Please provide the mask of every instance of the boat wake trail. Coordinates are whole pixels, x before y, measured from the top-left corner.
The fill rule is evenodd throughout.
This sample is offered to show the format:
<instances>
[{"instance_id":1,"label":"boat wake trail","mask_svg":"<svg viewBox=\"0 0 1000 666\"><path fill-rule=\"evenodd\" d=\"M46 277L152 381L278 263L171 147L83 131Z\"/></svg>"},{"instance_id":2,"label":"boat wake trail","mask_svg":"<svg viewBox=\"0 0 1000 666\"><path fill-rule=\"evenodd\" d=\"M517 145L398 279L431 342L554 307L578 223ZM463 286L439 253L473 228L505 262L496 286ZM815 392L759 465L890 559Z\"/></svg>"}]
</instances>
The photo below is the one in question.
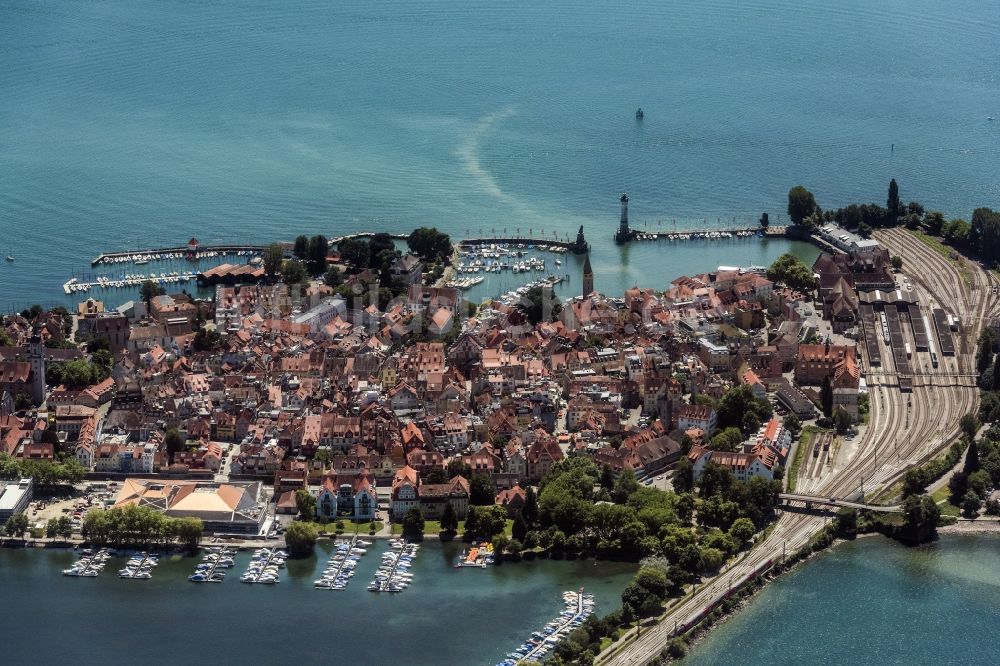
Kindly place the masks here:
<instances>
[{"instance_id":1,"label":"boat wake trail","mask_svg":"<svg viewBox=\"0 0 1000 666\"><path fill-rule=\"evenodd\" d=\"M516 114L513 107L508 106L498 111L486 115L478 120L467 137L459 146L456 152L468 173L474 178L484 192L494 198L503 202L511 207L522 217L538 217L537 213L514 196L504 191L493 175L482 165L479 154L479 144L482 137L498 123Z\"/></svg>"}]
</instances>

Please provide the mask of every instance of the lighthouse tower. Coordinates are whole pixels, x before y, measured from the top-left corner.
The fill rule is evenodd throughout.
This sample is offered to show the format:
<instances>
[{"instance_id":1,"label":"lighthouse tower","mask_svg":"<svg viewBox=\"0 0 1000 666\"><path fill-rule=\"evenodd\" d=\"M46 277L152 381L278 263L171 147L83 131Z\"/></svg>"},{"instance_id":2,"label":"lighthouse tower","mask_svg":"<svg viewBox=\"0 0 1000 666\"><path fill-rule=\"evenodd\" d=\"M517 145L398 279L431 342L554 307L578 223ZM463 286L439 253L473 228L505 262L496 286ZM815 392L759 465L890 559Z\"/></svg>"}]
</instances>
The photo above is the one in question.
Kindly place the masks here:
<instances>
[{"instance_id":1,"label":"lighthouse tower","mask_svg":"<svg viewBox=\"0 0 1000 666\"><path fill-rule=\"evenodd\" d=\"M628 205L629 199L627 193L622 193L620 199L621 209L619 229L615 235L615 243L622 244L628 242L633 239L633 233L630 227L628 219Z\"/></svg>"},{"instance_id":2,"label":"lighthouse tower","mask_svg":"<svg viewBox=\"0 0 1000 666\"><path fill-rule=\"evenodd\" d=\"M39 405L45 400L45 364L44 349L40 332L36 324L28 343L28 358L31 368L31 395L33 403Z\"/></svg>"}]
</instances>

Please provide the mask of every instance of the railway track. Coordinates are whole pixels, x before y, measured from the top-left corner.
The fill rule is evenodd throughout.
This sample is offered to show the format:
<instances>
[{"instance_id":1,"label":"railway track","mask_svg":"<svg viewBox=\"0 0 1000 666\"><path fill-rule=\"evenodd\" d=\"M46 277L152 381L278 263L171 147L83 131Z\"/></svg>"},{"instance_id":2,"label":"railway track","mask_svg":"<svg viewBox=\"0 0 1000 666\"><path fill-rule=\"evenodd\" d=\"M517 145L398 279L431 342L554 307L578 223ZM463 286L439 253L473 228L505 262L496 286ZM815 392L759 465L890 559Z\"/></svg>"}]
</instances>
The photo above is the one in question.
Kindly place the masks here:
<instances>
[{"instance_id":1,"label":"railway track","mask_svg":"<svg viewBox=\"0 0 1000 666\"><path fill-rule=\"evenodd\" d=\"M870 388L871 419L854 454L812 484L808 492L822 496L850 497L856 493L869 495L892 486L912 467L935 457L959 435L959 418L978 409L978 391L973 384L959 385L955 376L973 374L975 344L984 323L991 317L1000 315L1000 299L994 289L1000 289L1000 278L985 271L973 262L964 260L968 283L956 264L940 255L902 229L878 232L877 240L904 259L904 267L920 267L908 274L928 298L961 317L962 323L956 357L942 359L939 369L915 373L932 381L940 373L941 384L916 382L911 393L901 393L897 387L874 383ZM715 579L674 605L661 623L643 632L642 637L610 656L601 655L599 664L643 665L656 657L674 635L675 627L685 628L727 593L726 580L741 580L807 543L822 524L822 518L798 513L781 513L769 535L741 560L724 569Z\"/></svg>"}]
</instances>

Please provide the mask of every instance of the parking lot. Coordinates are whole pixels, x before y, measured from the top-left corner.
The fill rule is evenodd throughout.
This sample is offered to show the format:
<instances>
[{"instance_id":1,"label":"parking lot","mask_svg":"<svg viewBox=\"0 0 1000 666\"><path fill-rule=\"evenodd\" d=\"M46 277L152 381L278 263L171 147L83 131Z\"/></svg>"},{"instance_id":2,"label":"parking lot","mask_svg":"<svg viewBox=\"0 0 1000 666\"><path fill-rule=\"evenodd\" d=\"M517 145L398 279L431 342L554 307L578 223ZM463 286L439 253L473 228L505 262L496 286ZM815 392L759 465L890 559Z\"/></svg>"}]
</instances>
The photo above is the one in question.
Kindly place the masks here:
<instances>
[{"instance_id":1,"label":"parking lot","mask_svg":"<svg viewBox=\"0 0 1000 666\"><path fill-rule=\"evenodd\" d=\"M50 519L67 516L71 518L74 530L79 530L83 516L90 508L112 505L120 487L120 482L100 483L84 483L76 486L74 495L65 499L49 499L32 501L29 507L29 518L33 525L39 525L44 526Z\"/></svg>"}]
</instances>

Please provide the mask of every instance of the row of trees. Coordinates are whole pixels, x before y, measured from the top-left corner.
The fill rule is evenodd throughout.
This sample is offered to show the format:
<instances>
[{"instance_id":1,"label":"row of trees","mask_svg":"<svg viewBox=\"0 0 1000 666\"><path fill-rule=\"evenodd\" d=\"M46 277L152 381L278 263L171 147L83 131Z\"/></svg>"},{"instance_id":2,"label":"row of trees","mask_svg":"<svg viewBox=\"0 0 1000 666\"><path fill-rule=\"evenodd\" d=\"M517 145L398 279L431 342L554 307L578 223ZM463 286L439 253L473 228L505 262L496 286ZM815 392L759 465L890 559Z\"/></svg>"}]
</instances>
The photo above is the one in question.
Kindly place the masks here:
<instances>
[{"instance_id":1,"label":"row of trees","mask_svg":"<svg viewBox=\"0 0 1000 666\"><path fill-rule=\"evenodd\" d=\"M293 248L293 255L302 262L310 274L315 275L323 273L326 269L326 258L330 247L327 238L322 235L316 235L310 238L304 235L300 235L295 240Z\"/></svg>"},{"instance_id":2,"label":"row of trees","mask_svg":"<svg viewBox=\"0 0 1000 666\"><path fill-rule=\"evenodd\" d=\"M845 207L824 212L811 192L801 185L790 188L787 211L794 225L808 232L828 222L834 222L845 228L858 231L861 236L868 237L874 228L895 226L903 224L912 229L923 228L931 234L939 236L960 249L971 251L987 262L993 264L1000 262L1000 213L984 206L972 211L971 222L961 219L946 220L944 214L938 211L928 211L918 202L902 203L897 182L893 178L889 185L885 208L877 204L852 204Z\"/></svg>"},{"instance_id":3,"label":"row of trees","mask_svg":"<svg viewBox=\"0 0 1000 666\"><path fill-rule=\"evenodd\" d=\"M197 518L169 518L149 506L128 505L104 510L92 510L85 515L82 523L81 532L85 539L97 545L126 546L146 547L151 546L166 546L175 543L192 548L197 546L203 533L203 522Z\"/></svg>"},{"instance_id":4,"label":"row of trees","mask_svg":"<svg viewBox=\"0 0 1000 666\"><path fill-rule=\"evenodd\" d=\"M10 457L6 454L0 454L0 478L5 479L32 478L37 486L48 487L63 484L79 483L85 477L86 471L74 457L68 457L63 461L28 460Z\"/></svg>"},{"instance_id":5,"label":"row of trees","mask_svg":"<svg viewBox=\"0 0 1000 666\"><path fill-rule=\"evenodd\" d=\"M789 189L787 211L794 225L808 231L812 231L825 223L834 222L843 227L857 230L860 235L867 237L874 228L895 226L901 222L908 222L911 218L917 222L924 216L924 207L915 201L904 205L900 198L898 185L893 178L889 184L885 208L877 204L852 204L846 207L825 212L817 203L814 194L800 184Z\"/></svg>"}]
</instances>

